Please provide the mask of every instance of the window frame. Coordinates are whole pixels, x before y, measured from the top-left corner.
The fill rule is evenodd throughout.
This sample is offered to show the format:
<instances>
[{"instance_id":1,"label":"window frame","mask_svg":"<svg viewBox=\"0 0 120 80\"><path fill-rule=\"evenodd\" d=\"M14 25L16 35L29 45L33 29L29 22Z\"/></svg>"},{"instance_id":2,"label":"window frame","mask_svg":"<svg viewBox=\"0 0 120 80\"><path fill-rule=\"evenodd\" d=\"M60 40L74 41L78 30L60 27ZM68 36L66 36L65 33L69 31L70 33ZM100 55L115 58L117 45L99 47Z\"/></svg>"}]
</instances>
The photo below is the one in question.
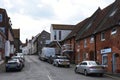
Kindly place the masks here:
<instances>
[{"instance_id":1,"label":"window frame","mask_svg":"<svg viewBox=\"0 0 120 80\"><path fill-rule=\"evenodd\" d=\"M90 43L94 43L94 36L91 36L90 41Z\"/></svg>"},{"instance_id":2,"label":"window frame","mask_svg":"<svg viewBox=\"0 0 120 80\"><path fill-rule=\"evenodd\" d=\"M101 41L105 41L105 32L101 32Z\"/></svg>"},{"instance_id":3,"label":"window frame","mask_svg":"<svg viewBox=\"0 0 120 80\"><path fill-rule=\"evenodd\" d=\"M117 33L117 28L112 28L111 33L111 35L113 35Z\"/></svg>"}]
</instances>

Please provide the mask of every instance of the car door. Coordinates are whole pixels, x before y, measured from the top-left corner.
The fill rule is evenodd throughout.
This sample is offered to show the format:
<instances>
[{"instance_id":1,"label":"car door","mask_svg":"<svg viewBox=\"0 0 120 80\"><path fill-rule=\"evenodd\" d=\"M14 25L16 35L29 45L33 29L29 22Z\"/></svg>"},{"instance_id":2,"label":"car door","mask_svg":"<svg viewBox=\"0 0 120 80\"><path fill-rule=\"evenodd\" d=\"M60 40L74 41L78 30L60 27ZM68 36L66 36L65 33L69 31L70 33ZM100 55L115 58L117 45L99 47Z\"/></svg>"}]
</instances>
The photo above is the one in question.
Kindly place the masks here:
<instances>
[{"instance_id":1,"label":"car door","mask_svg":"<svg viewBox=\"0 0 120 80\"><path fill-rule=\"evenodd\" d=\"M81 74L82 72L82 70L83 62L79 64L79 66L78 70Z\"/></svg>"},{"instance_id":2,"label":"car door","mask_svg":"<svg viewBox=\"0 0 120 80\"><path fill-rule=\"evenodd\" d=\"M80 73L84 73L85 67L86 69L87 62L82 62L80 65Z\"/></svg>"}]
</instances>

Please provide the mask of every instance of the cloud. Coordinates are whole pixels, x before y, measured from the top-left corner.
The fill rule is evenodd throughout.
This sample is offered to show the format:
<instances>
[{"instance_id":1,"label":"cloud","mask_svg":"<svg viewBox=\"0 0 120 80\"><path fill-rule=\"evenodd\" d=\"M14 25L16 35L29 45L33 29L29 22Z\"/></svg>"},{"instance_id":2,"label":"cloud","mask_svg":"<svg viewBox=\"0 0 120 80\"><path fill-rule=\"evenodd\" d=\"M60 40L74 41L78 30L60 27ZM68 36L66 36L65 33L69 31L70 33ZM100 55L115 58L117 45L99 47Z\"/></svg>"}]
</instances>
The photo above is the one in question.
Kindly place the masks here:
<instances>
[{"instance_id":1,"label":"cloud","mask_svg":"<svg viewBox=\"0 0 120 80\"><path fill-rule=\"evenodd\" d=\"M1 6L6 9L8 14L11 19L13 26L11 27L16 28L20 28L21 34L21 38L22 42L24 42L26 38L31 39L32 36L35 36L43 30L50 32L50 25L53 24L76 24L86 18L90 16L96 11L99 6L102 8L103 8L107 6L111 3L115 1L116 0L16 0L18 1L12 0L3 0L0 2L0 6Z\"/></svg>"}]
</instances>

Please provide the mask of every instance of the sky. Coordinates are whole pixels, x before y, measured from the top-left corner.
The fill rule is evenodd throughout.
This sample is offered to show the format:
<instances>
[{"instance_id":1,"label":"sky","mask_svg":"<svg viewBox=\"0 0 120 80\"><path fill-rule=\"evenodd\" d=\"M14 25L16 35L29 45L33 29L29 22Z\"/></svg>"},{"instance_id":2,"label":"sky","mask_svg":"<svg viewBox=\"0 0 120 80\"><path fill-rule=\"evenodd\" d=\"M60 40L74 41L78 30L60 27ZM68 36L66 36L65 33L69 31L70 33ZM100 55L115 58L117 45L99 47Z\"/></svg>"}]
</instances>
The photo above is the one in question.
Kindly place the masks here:
<instances>
[{"instance_id":1,"label":"sky","mask_svg":"<svg viewBox=\"0 0 120 80\"><path fill-rule=\"evenodd\" d=\"M88 17L90 17L98 8L99 6L102 9L114 2L116 0L0 0L0 8L6 9L8 15L11 19L12 23L12 28L15 29L20 29L20 40L24 43L26 39L31 39L33 35L34 36L35 36L40 33L44 30L48 32L50 32L50 28L51 24L68 24L75 25Z\"/></svg>"}]
</instances>

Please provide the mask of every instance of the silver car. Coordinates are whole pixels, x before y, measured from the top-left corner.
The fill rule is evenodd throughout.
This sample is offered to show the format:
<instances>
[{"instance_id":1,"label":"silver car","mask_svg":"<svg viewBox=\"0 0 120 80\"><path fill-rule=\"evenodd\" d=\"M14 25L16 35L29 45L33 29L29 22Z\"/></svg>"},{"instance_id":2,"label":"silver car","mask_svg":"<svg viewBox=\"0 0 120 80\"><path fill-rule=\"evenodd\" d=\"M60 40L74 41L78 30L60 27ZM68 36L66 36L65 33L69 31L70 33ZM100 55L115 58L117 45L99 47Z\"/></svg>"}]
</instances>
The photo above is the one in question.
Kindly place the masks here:
<instances>
[{"instance_id":1,"label":"silver car","mask_svg":"<svg viewBox=\"0 0 120 80\"><path fill-rule=\"evenodd\" d=\"M54 66L65 66L70 67L70 60L65 56L56 56L56 58L54 58L53 63Z\"/></svg>"},{"instance_id":2,"label":"silver car","mask_svg":"<svg viewBox=\"0 0 120 80\"><path fill-rule=\"evenodd\" d=\"M100 76L104 76L103 75L105 71L105 68L97 62L95 61L82 61L82 62L77 65L76 64L75 71L77 73L79 73L77 72L82 73L87 76L89 74L100 74Z\"/></svg>"}]
</instances>

